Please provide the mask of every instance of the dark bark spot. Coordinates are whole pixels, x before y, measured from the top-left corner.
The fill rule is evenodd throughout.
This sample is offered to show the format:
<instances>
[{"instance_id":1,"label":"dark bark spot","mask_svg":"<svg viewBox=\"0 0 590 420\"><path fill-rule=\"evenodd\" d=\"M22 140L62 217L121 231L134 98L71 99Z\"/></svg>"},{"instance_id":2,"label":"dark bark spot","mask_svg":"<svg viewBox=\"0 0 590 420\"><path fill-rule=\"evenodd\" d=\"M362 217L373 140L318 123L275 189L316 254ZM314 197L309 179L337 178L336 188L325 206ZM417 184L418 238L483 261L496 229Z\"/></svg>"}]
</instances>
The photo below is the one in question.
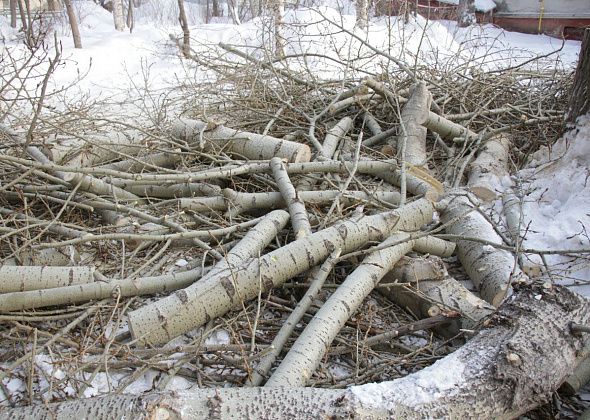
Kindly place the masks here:
<instances>
[{"instance_id":1,"label":"dark bark spot","mask_svg":"<svg viewBox=\"0 0 590 420\"><path fill-rule=\"evenodd\" d=\"M351 310L350 306L345 302L343 301L341 302L343 306L344 306L346 310L349 315L351 314Z\"/></svg>"},{"instance_id":2,"label":"dark bark spot","mask_svg":"<svg viewBox=\"0 0 590 420\"><path fill-rule=\"evenodd\" d=\"M274 284L271 277L266 276L262 276L262 279L263 291L267 291L273 288L274 286Z\"/></svg>"},{"instance_id":3,"label":"dark bark spot","mask_svg":"<svg viewBox=\"0 0 590 420\"><path fill-rule=\"evenodd\" d=\"M324 239L324 245L326 249L330 252L333 252L335 249L335 247L333 243L326 239L325 241Z\"/></svg>"},{"instance_id":4,"label":"dark bark spot","mask_svg":"<svg viewBox=\"0 0 590 420\"><path fill-rule=\"evenodd\" d=\"M176 295L183 304L186 304L188 301L188 296L185 290L180 290L175 293Z\"/></svg>"},{"instance_id":5,"label":"dark bark spot","mask_svg":"<svg viewBox=\"0 0 590 420\"><path fill-rule=\"evenodd\" d=\"M220 280L221 285L223 286L226 293L232 299L236 292L232 279L229 277L225 277Z\"/></svg>"},{"instance_id":6,"label":"dark bark spot","mask_svg":"<svg viewBox=\"0 0 590 420\"><path fill-rule=\"evenodd\" d=\"M345 241L348 235L348 230L346 226L347 225L341 224L343 225L338 226L337 231L341 238Z\"/></svg>"},{"instance_id":7,"label":"dark bark spot","mask_svg":"<svg viewBox=\"0 0 590 420\"><path fill-rule=\"evenodd\" d=\"M73 269L72 267L69 271L69 279L68 284L71 285L73 284L74 278L74 274Z\"/></svg>"}]
</instances>

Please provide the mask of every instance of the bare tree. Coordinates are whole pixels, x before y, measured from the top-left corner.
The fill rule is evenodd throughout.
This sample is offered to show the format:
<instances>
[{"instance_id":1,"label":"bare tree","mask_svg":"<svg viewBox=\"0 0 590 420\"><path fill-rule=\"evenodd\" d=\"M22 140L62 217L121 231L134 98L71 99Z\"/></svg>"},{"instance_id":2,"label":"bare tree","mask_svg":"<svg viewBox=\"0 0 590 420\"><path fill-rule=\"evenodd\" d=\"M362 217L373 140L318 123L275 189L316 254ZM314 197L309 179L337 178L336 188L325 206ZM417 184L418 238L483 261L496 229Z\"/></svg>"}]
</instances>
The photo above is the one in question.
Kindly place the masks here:
<instances>
[{"instance_id":1,"label":"bare tree","mask_svg":"<svg viewBox=\"0 0 590 420\"><path fill-rule=\"evenodd\" d=\"M18 7L22 24L22 28L26 31L28 27L27 23L25 7L23 0L18 0Z\"/></svg>"},{"instance_id":2,"label":"bare tree","mask_svg":"<svg viewBox=\"0 0 590 420\"><path fill-rule=\"evenodd\" d=\"M461 27L466 27L476 23L475 8L475 0L459 0L458 13L458 25Z\"/></svg>"},{"instance_id":3,"label":"bare tree","mask_svg":"<svg viewBox=\"0 0 590 420\"><path fill-rule=\"evenodd\" d=\"M228 0L228 4L229 12L232 18L233 23L237 25L241 24L241 22L238 11L238 3L237 5L238 0Z\"/></svg>"},{"instance_id":4,"label":"bare tree","mask_svg":"<svg viewBox=\"0 0 590 420\"><path fill-rule=\"evenodd\" d=\"M575 122L576 118L590 111L590 29L586 29L583 37L582 44L579 56L579 60L574 79L574 84L570 98L569 109L566 117L569 122Z\"/></svg>"},{"instance_id":5,"label":"bare tree","mask_svg":"<svg viewBox=\"0 0 590 420\"><path fill-rule=\"evenodd\" d=\"M281 27L283 26L284 4L284 0L274 0L271 2L274 24L275 48L275 56L280 57L284 56L285 41L281 34Z\"/></svg>"},{"instance_id":6,"label":"bare tree","mask_svg":"<svg viewBox=\"0 0 590 420\"><path fill-rule=\"evenodd\" d=\"M76 17L72 5L71 0L64 0L69 21L72 33L75 48L81 49L82 47L81 38Z\"/></svg>"},{"instance_id":7,"label":"bare tree","mask_svg":"<svg viewBox=\"0 0 590 420\"><path fill-rule=\"evenodd\" d=\"M10 10L11 22L11 26L12 28L16 28L17 20L17 0L10 0L9 6Z\"/></svg>"},{"instance_id":8,"label":"bare tree","mask_svg":"<svg viewBox=\"0 0 590 420\"><path fill-rule=\"evenodd\" d=\"M360 29L365 30L368 25L368 8L369 4L368 0L356 0L356 24Z\"/></svg>"},{"instance_id":9,"label":"bare tree","mask_svg":"<svg viewBox=\"0 0 590 420\"><path fill-rule=\"evenodd\" d=\"M122 0L113 0L112 3L113 10L112 10L114 21L115 29L118 31L125 31L125 22L123 12L123 7Z\"/></svg>"},{"instance_id":10,"label":"bare tree","mask_svg":"<svg viewBox=\"0 0 590 420\"><path fill-rule=\"evenodd\" d=\"M190 33L189 29L185 10L184 5L184 0L178 0L179 12L179 20L183 33L182 52L185 58L189 58L191 54L190 53Z\"/></svg>"},{"instance_id":11,"label":"bare tree","mask_svg":"<svg viewBox=\"0 0 590 420\"><path fill-rule=\"evenodd\" d=\"M134 5L134 1L130 0L128 2L128 9L126 22L127 26L129 29L130 33L132 33L134 26L134 11L133 13Z\"/></svg>"}]
</instances>

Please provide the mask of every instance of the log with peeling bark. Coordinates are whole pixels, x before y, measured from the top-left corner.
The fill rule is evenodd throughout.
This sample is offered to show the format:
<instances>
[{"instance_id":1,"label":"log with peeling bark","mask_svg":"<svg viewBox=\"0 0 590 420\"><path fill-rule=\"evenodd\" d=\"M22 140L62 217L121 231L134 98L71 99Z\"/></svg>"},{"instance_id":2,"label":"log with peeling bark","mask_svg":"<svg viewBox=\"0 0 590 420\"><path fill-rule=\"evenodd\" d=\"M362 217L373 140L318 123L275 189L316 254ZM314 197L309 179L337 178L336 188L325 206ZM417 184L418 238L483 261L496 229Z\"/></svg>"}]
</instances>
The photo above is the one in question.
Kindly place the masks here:
<instances>
[{"instance_id":1,"label":"log with peeling bark","mask_svg":"<svg viewBox=\"0 0 590 420\"><path fill-rule=\"evenodd\" d=\"M94 282L94 268L87 266L64 267L48 266L16 266L4 265L0 267L0 293L4 293L30 291L82 284Z\"/></svg>"},{"instance_id":2,"label":"log with peeling bark","mask_svg":"<svg viewBox=\"0 0 590 420\"><path fill-rule=\"evenodd\" d=\"M443 202L441 209L441 221L446 224L446 232L456 236L458 257L470 278L478 289L481 297L488 302L497 307L511 292L511 285L525 277L516 263L514 255L507 251L495 248L491 245L469 240L466 238L476 238L502 245L502 240L491 225L477 210L467 196L461 193L449 195Z\"/></svg>"},{"instance_id":3,"label":"log with peeling bark","mask_svg":"<svg viewBox=\"0 0 590 420\"><path fill-rule=\"evenodd\" d=\"M189 287L160 300L144 306L128 314L130 327L133 336L149 343L164 343L181 334L206 323L211 319L220 316L246 301L258 296L260 290L267 291L282 284L287 280L319 264L335 249L340 248L343 253L355 250L374 240L382 240L394 231L414 231L432 220L433 203L426 199L419 199L399 209L363 218L359 221L351 220L340 223L293 242L261 257L252 259L202 280Z\"/></svg>"},{"instance_id":4,"label":"log with peeling bark","mask_svg":"<svg viewBox=\"0 0 590 420\"><path fill-rule=\"evenodd\" d=\"M467 186L471 192L484 202L495 200L498 196L498 192L502 190L502 179L509 176L509 170L508 165L509 161L510 141L506 135L502 134L488 140L483 146L479 152L476 159L471 165L471 169Z\"/></svg>"},{"instance_id":5,"label":"log with peeling bark","mask_svg":"<svg viewBox=\"0 0 590 420\"><path fill-rule=\"evenodd\" d=\"M398 152L398 157L411 164L417 166L422 166L426 164L426 137L427 131L424 125L428 119L430 105L432 98L424 82L416 83L412 88L410 96L401 113L401 119L400 124L402 127L398 136L390 146Z\"/></svg>"},{"instance_id":6,"label":"log with peeling bark","mask_svg":"<svg viewBox=\"0 0 590 420\"><path fill-rule=\"evenodd\" d=\"M238 413L247 413L253 418L416 418L515 418L550 400L552 394L576 366L576 354L586 344L586 337L571 334L569 328L571 322L586 324L590 323L590 309L587 300L562 287L546 288L539 286L523 285L491 318L484 328L469 342L453 353L421 371L393 381L357 386L346 389L282 388L237 388L201 389L196 391L152 393L141 396L117 395L2 410L0 420L15 420L33 418L50 418L58 420L74 418L134 418L138 419L159 418L195 419L232 418Z\"/></svg>"},{"instance_id":7,"label":"log with peeling bark","mask_svg":"<svg viewBox=\"0 0 590 420\"><path fill-rule=\"evenodd\" d=\"M311 158L311 150L307 145L270 136L238 131L224 126L206 122L182 118L173 124L172 135L183 140L193 142L207 150L225 150L233 154L250 159L261 160L277 157L285 159L290 162L308 162Z\"/></svg>"}]
</instances>

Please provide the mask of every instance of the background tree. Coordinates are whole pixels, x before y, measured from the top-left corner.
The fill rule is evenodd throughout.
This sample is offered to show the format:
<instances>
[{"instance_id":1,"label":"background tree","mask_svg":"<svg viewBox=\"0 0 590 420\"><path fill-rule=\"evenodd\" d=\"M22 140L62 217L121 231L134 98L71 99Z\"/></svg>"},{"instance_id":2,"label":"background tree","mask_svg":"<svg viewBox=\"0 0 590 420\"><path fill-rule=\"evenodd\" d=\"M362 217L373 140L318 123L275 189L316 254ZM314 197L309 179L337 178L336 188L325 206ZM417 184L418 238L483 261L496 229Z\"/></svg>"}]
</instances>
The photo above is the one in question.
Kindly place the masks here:
<instances>
[{"instance_id":1,"label":"background tree","mask_svg":"<svg viewBox=\"0 0 590 420\"><path fill-rule=\"evenodd\" d=\"M76 17L72 5L71 0L64 0L69 21L72 33L75 48L81 49L82 47L81 38Z\"/></svg>"},{"instance_id":2,"label":"background tree","mask_svg":"<svg viewBox=\"0 0 590 420\"><path fill-rule=\"evenodd\" d=\"M112 3L113 10L112 10L115 28L118 31L125 31L125 22L124 17L122 0L113 0Z\"/></svg>"},{"instance_id":3,"label":"background tree","mask_svg":"<svg viewBox=\"0 0 590 420\"><path fill-rule=\"evenodd\" d=\"M16 28L17 16L17 0L10 0L9 4L11 20L11 26L12 28Z\"/></svg>"},{"instance_id":4,"label":"background tree","mask_svg":"<svg viewBox=\"0 0 590 420\"><path fill-rule=\"evenodd\" d=\"M184 6L184 0L178 0L179 12L179 20L183 33L182 52L185 58L189 58L191 54L190 53L190 33L188 23Z\"/></svg>"},{"instance_id":5,"label":"background tree","mask_svg":"<svg viewBox=\"0 0 590 420\"><path fill-rule=\"evenodd\" d=\"M475 8L475 0L459 0L458 15L458 25L461 27L466 27L476 23Z\"/></svg>"}]
</instances>

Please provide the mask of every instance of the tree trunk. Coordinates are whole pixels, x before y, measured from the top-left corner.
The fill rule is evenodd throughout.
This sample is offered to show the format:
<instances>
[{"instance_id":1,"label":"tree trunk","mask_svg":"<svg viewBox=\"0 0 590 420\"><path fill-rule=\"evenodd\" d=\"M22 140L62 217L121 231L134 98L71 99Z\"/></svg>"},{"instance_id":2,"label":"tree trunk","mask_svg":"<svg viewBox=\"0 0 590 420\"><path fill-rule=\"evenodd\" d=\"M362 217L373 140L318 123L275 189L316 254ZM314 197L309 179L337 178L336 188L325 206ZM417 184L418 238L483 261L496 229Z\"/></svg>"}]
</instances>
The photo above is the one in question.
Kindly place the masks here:
<instances>
[{"instance_id":1,"label":"tree trunk","mask_svg":"<svg viewBox=\"0 0 590 420\"><path fill-rule=\"evenodd\" d=\"M569 108L566 119L569 122L574 123L578 117L590 112L590 28L587 28L584 32L579 58L578 65L576 70L572 92L570 96Z\"/></svg>"},{"instance_id":2,"label":"tree trunk","mask_svg":"<svg viewBox=\"0 0 590 420\"><path fill-rule=\"evenodd\" d=\"M27 31L28 27L26 15L26 11L25 7L24 2L23 0L17 0L18 2L18 7L23 31Z\"/></svg>"},{"instance_id":3,"label":"tree trunk","mask_svg":"<svg viewBox=\"0 0 590 420\"><path fill-rule=\"evenodd\" d=\"M80 49L82 48L81 38L78 25L76 16L72 5L71 0L64 0L68 17L69 22L71 29L75 48Z\"/></svg>"},{"instance_id":4,"label":"tree trunk","mask_svg":"<svg viewBox=\"0 0 590 420\"><path fill-rule=\"evenodd\" d=\"M122 0L112 0L112 4L113 10L112 10L114 22L115 29L118 31L125 31L125 22L124 17Z\"/></svg>"},{"instance_id":5,"label":"tree trunk","mask_svg":"<svg viewBox=\"0 0 590 420\"><path fill-rule=\"evenodd\" d=\"M459 0L458 13L458 27L467 27L477 23L475 12L475 0Z\"/></svg>"},{"instance_id":6,"label":"tree trunk","mask_svg":"<svg viewBox=\"0 0 590 420\"><path fill-rule=\"evenodd\" d=\"M180 392L153 393L141 396L115 395L3 410L0 414L0 420L14 420L36 418L49 418L59 420L75 418L163 418L192 419L229 418L247 413L252 418L452 418L514 418L548 401L553 393L577 365L576 353L585 346L585 337L570 333L569 323L589 324L590 320L590 307L585 299L560 286L549 289L535 286L521 286L514 298L502 306L479 333L460 349L423 370L394 381L357 386L342 390L305 388L222 388Z\"/></svg>"},{"instance_id":7,"label":"tree trunk","mask_svg":"<svg viewBox=\"0 0 590 420\"><path fill-rule=\"evenodd\" d=\"M219 0L212 0L212 7L211 16L214 17L221 17L221 14L219 4Z\"/></svg>"},{"instance_id":8,"label":"tree trunk","mask_svg":"<svg viewBox=\"0 0 590 420\"><path fill-rule=\"evenodd\" d=\"M10 24L12 28L16 28L17 24L17 0L10 0L9 4L10 12L11 19Z\"/></svg>"},{"instance_id":9,"label":"tree trunk","mask_svg":"<svg viewBox=\"0 0 590 420\"><path fill-rule=\"evenodd\" d=\"M228 0L228 7L232 20L235 25L240 25L241 23L238 12L238 3L237 5L238 0Z\"/></svg>"},{"instance_id":10,"label":"tree trunk","mask_svg":"<svg viewBox=\"0 0 590 420\"><path fill-rule=\"evenodd\" d=\"M509 167L508 169L510 146L510 139L505 135L500 135L487 141L479 152L477 157L471 166L468 183L469 190L485 203L496 199L499 192L503 190L502 183L502 179L509 176Z\"/></svg>"},{"instance_id":11,"label":"tree trunk","mask_svg":"<svg viewBox=\"0 0 590 420\"><path fill-rule=\"evenodd\" d=\"M130 33L132 33L134 26L135 21L134 14L134 7L133 2L132 0L128 0L128 9L126 21L126 24L129 29Z\"/></svg>"},{"instance_id":12,"label":"tree trunk","mask_svg":"<svg viewBox=\"0 0 590 420\"><path fill-rule=\"evenodd\" d=\"M284 7L284 0L271 0L272 9L274 24L275 49L274 53L276 58L282 58L285 54L285 41L282 35L281 35L283 23Z\"/></svg>"},{"instance_id":13,"label":"tree trunk","mask_svg":"<svg viewBox=\"0 0 590 420\"><path fill-rule=\"evenodd\" d=\"M178 0L179 12L179 22L183 32L182 54L186 58L190 58L191 54L190 45L190 33L188 23L184 6L184 0Z\"/></svg>"},{"instance_id":14,"label":"tree trunk","mask_svg":"<svg viewBox=\"0 0 590 420\"><path fill-rule=\"evenodd\" d=\"M366 30L368 25L368 10L369 4L368 0L356 0L356 26L362 30Z\"/></svg>"}]
</instances>

